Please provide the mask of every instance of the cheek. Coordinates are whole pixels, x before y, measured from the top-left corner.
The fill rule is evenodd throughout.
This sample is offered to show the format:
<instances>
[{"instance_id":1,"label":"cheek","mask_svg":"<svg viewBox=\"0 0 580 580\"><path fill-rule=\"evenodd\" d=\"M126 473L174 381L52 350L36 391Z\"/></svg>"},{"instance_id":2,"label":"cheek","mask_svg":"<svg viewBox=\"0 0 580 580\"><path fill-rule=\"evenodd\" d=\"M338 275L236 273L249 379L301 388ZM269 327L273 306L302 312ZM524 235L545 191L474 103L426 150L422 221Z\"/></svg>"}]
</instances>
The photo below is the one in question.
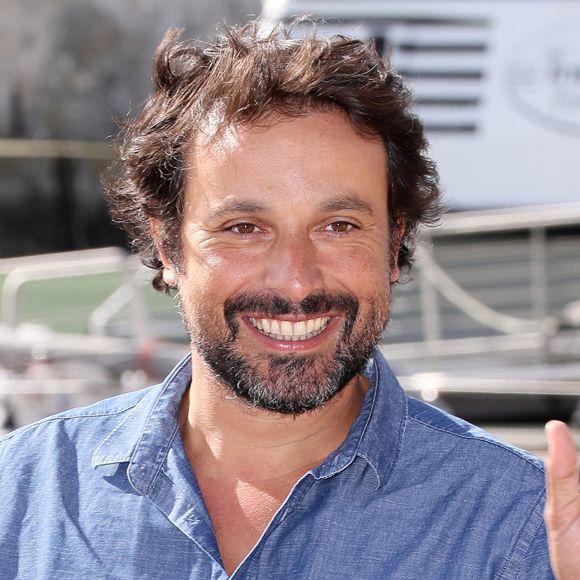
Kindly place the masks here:
<instances>
[{"instance_id":1,"label":"cheek","mask_svg":"<svg viewBox=\"0 0 580 580\"><path fill-rule=\"evenodd\" d=\"M186 264L185 278L191 280L191 285L206 294L213 293L215 297L232 294L251 279L254 279L260 270L260 262L256 258L241 251L217 251L213 249L206 248L190 254Z\"/></svg>"},{"instance_id":2,"label":"cheek","mask_svg":"<svg viewBox=\"0 0 580 580\"><path fill-rule=\"evenodd\" d=\"M328 269L332 277L346 286L353 292L362 296L373 296L388 286L389 270L388 256L383 252L371 251L365 248L347 249L333 259Z\"/></svg>"}]
</instances>

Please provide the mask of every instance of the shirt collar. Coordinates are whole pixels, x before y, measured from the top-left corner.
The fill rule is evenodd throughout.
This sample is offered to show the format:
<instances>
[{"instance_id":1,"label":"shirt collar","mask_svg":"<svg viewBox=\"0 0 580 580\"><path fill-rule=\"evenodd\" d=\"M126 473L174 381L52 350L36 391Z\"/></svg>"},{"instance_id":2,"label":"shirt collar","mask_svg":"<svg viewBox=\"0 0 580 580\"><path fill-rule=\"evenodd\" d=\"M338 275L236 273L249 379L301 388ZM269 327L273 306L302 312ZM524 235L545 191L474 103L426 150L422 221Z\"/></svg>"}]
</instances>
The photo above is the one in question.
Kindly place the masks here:
<instances>
[{"instance_id":1,"label":"shirt collar","mask_svg":"<svg viewBox=\"0 0 580 580\"><path fill-rule=\"evenodd\" d=\"M139 402L108 435L95 450L92 457L93 468L120 463L130 463L131 471L137 465L137 479L141 487L151 483L146 477L147 474L152 475L147 467L155 463L154 454L158 457L167 452L165 448L175 434L178 424L178 412L181 399L191 380L191 355L187 355L176 366L161 385L151 388ZM158 464L152 467L158 468Z\"/></svg>"},{"instance_id":2,"label":"shirt collar","mask_svg":"<svg viewBox=\"0 0 580 580\"><path fill-rule=\"evenodd\" d=\"M191 356L187 355L173 370L162 384L150 390L96 449L92 458L92 464L95 468L124 462L129 464L127 473L131 482L136 489L145 493L151 488L178 431L178 413L181 399L191 380ZM396 463L401 447L407 410L406 397L381 353L377 349L373 357L368 362L364 371L369 380L369 386L359 413L344 442L317 467L310 472L317 479L329 478L343 471L358 457L366 461L372 468L377 478L378 488L386 482Z\"/></svg>"},{"instance_id":3,"label":"shirt collar","mask_svg":"<svg viewBox=\"0 0 580 580\"><path fill-rule=\"evenodd\" d=\"M366 461L372 468L377 478L377 489L386 483L396 464L401 448L407 414L407 398L383 356L377 349L365 368L364 373L369 381L369 386L359 413L345 440L337 450L328 456L326 460L311 472L317 479L328 478L338 474L345 469L358 457Z\"/></svg>"}]
</instances>

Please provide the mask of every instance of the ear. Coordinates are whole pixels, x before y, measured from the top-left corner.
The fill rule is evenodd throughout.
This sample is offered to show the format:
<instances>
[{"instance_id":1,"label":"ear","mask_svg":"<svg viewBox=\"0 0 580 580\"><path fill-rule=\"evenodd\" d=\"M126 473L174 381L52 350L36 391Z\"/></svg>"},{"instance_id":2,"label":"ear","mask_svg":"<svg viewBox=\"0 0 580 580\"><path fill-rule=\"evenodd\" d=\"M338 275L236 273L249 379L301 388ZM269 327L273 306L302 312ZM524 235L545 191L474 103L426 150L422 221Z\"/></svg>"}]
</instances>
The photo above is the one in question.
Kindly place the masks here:
<instances>
[{"instance_id":1,"label":"ear","mask_svg":"<svg viewBox=\"0 0 580 580\"><path fill-rule=\"evenodd\" d=\"M389 255L390 267L389 280L392 285L399 280L400 271L398 265L398 257L405 231L404 223L399 219L390 229Z\"/></svg>"},{"instance_id":2,"label":"ear","mask_svg":"<svg viewBox=\"0 0 580 580\"><path fill-rule=\"evenodd\" d=\"M153 240L160 259L163 265L163 270L162 274L163 280L168 286L173 287L177 286L177 272L175 266L166 253L163 247L161 233L162 229L161 222L157 219L151 217L149 221Z\"/></svg>"}]
</instances>

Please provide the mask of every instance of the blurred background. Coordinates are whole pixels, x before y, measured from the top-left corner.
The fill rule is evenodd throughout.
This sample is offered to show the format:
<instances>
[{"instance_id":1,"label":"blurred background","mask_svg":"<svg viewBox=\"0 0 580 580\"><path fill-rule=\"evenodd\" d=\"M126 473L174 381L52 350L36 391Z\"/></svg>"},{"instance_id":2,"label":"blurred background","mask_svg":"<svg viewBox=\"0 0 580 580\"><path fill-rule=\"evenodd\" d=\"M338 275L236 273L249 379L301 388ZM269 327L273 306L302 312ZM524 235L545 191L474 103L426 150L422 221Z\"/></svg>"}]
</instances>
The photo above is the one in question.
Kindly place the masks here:
<instances>
[{"instance_id":1,"label":"blurred background","mask_svg":"<svg viewBox=\"0 0 580 580\"><path fill-rule=\"evenodd\" d=\"M168 27L185 28L184 37L206 38L218 22L236 23L261 15L264 29L307 13L317 20L320 34L345 33L372 40L413 89L416 110L425 123L433 157L438 162L449 211L439 228L421 233L415 266L407 280L396 288L393 317L380 346L410 393L484 426L541 456L545 450L541 422L558 417L577 425L580 417L580 184L580 0L429 1L353 0L314 1L200 0L159 2L154 0L4 0L0 28L0 412L0 431L7 431L46 415L159 381L188 348L173 299L153 293L138 260L128 254L123 234L109 222L99 178L113 157L111 139L117 132L116 122L138 111L150 88L152 53Z\"/></svg>"}]
</instances>

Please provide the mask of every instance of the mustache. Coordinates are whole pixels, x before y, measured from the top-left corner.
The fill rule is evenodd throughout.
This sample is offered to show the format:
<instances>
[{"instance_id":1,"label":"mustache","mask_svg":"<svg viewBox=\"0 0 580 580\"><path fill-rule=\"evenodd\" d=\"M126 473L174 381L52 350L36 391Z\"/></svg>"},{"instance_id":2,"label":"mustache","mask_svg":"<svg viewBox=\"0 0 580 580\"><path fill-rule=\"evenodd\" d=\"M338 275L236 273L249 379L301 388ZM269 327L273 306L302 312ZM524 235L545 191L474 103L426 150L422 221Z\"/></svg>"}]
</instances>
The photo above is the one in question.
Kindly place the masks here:
<instances>
[{"instance_id":1,"label":"mustache","mask_svg":"<svg viewBox=\"0 0 580 580\"><path fill-rule=\"evenodd\" d=\"M345 333L349 334L354 324L359 308L359 300L350 294L341 292L318 291L311 294L296 303L278 294L269 292L243 293L227 299L224 305L224 313L226 320L232 331L236 332L238 328L236 317L238 313L249 311L262 314L266 317L272 317L286 315L296 316L318 314L323 315L330 312L345 313Z\"/></svg>"}]
</instances>

